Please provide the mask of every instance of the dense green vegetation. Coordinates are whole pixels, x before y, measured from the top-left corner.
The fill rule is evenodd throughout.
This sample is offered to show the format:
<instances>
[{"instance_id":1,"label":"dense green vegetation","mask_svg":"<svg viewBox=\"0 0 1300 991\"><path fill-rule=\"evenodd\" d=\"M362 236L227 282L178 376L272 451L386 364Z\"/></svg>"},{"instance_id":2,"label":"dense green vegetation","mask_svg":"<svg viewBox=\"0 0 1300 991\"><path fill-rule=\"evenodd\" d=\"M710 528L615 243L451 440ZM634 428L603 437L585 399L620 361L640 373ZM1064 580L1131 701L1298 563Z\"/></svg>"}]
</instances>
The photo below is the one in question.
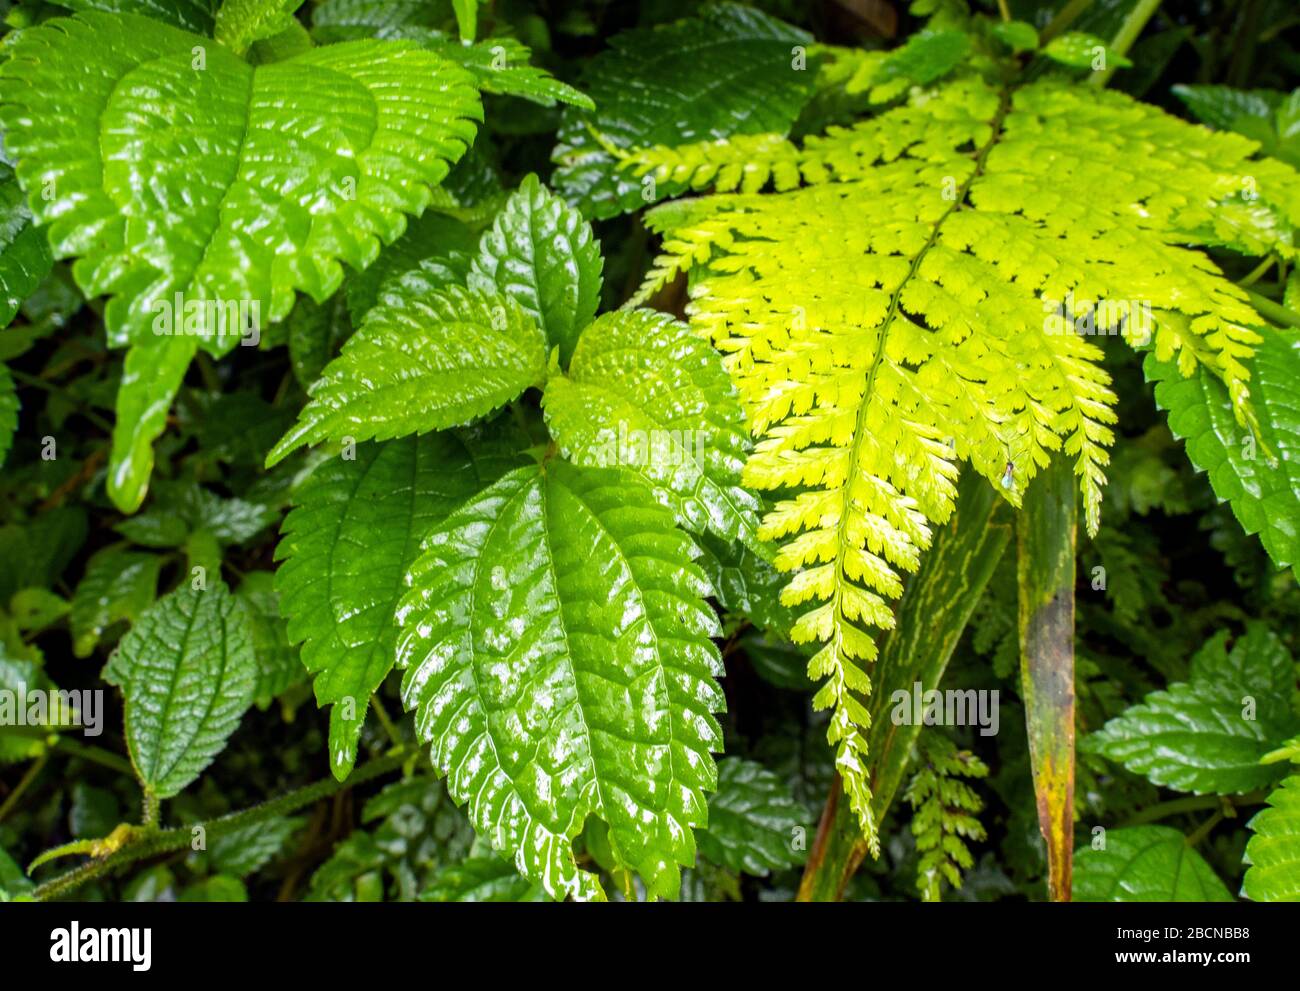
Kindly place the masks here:
<instances>
[{"instance_id":1,"label":"dense green vegetation","mask_svg":"<svg viewBox=\"0 0 1300 991\"><path fill-rule=\"evenodd\" d=\"M0 4L0 508L0 900L940 900L1300 900L1300 244L1300 16L1286 0L915 0L911 3L540 0L60 0Z\"/></svg>"}]
</instances>

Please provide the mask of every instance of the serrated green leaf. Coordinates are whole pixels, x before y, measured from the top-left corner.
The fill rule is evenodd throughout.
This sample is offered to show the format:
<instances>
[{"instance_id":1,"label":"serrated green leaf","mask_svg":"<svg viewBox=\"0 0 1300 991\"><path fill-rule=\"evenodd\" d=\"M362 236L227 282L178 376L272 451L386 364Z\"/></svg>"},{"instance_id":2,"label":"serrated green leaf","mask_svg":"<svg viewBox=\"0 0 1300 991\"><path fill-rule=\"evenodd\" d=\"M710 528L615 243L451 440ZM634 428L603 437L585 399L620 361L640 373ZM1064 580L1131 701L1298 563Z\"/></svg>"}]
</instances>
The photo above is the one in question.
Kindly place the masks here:
<instances>
[{"instance_id":1,"label":"serrated green leaf","mask_svg":"<svg viewBox=\"0 0 1300 991\"><path fill-rule=\"evenodd\" d=\"M612 469L581 469L557 460L511 472L456 510L425 539L422 555L407 574L410 591L399 605L398 665L404 669L403 698L454 799L466 804L476 830L554 897L601 898L596 877L578 868L570 845L591 813L606 821L619 860L639 871L653 897L675 898L682 865L693 863L696 849L690 828L706 820L705 793L717 783L711 752L721 748L721 731L713 715L725 702L716 681L722 662L709 637L719 632L715 617L699 599L709 591L703 574L691 561L692 545L637 477Z\"/></svg>"},{"instance_id":2,"label":"serrated green leaf","mask_svg":"<svg viewBox=\"0 0 1300 991\"><path fill-rule=\"evenodd\" d=\"M1233 129L1238 119L1245 117L1264 119L1270 118L1282 101L1284 95L1280 91L1268 90L1244 90L1222 85L1193 85L1179 84L1171 87L1171 92L1181 100L1199 121L1217 129Z\"/></svg>"},{"instance_id":3,"label":"serrated green leaf","mask_svg":"<svg viewBox=\"0 0 1300 991\"><path fill-rule=\"evenodd\" d=\"M302 661L314 676L317 704L332 706L330 729L331 771L341 780L350 773L369 700L393 666L396 637L394 610L404 589L402 577L417 556L420 539L462 501L468 499L517 463L514 456L519 447L480 432L464 439L448 432L357 446L354 461L336 457L321 465L295 496L296 505L284 522L277 558L281 562L276 581L291 643L303 642Z\"/></svg>"},{"instance_id":4,"label":"serrated green leaf","mask_svg":"<svg viewBox=\"0 0 1300 991\"><path fill-rule=\"evenodd\" d=\"M1246 362L1250 375L1250 391L1263 445L1234 418L1226 389L1220 380L1200 367L1189 377L1184 377L1172 362L1160 362L1151 353L1144 359L1145 378L1156 382L1155 394L1157 405L1168 411L1169 426L1176 438L1185 440L1187 457L1198 470L1205 471L1217 497L1230 502L1234 514L1247 533L1258 535L1273 562L1284 569L1300 564L1300 333L1264 327L1253 357ZM1277 462L1269 463L1270 452Z\"/></svg>"},{"instance_id":5,"label":"serrated green leaf","mask_svg":"<svg viewBox=\"0 0 1300 991\"><path fill-rule=\"evenodd\" d=\"M459 864L449 865L439 869L432 875L420 896L420 901L439 902L527 902L545 900L540 886L520 875L509 861L499 856L489 855L470 858Z\"/></svg>"},{"instance_id":6,"label":"serrated green leaf","mask_svg":"<svg viewBox=\"0 0 1300 991\"><path fill-rule=\"evenodd\" d=\"M295 21L293 14L303 0L223 0L215 20L215 39L239 55L244 55L255 42L275 36L289 29Z\"/></svg>"},{"instance_id":7,"label":"serrated green leaf","mask_svg":"<svg viewBox=\"0 0 1300 991\"><path fill-rule=\"evenodd\" d=\"M670 147L734 135L786 132L814 91L816 71L796 68L794 47L811 45L812 37L757 10L726 3L708 6L696 17L657 28L628 31L610 38L610 49L591 60L578 86L597 104L595 113L569 107L565 111L552 157L558 166L551 181L559 193L590 217L605 218L636 209L683 188L661 182L648 200L640 181L619 171L606 143L624 150L665 145Z\"/></svg>"},{"instance_id":8,"label":"serrated green leaf","mask_svg":"<svg viewBox=\"0 0 1300 991\"><path fill-rule=\"evenodd\" d=\"M385 38L396 37L412 29L438 29L444 27L449 13L447 5L426 0L323 0L312 9L313 34L323 43L374 37Z\"/></svg>"},{"instance_id":9,"label":"serrated green leaf","mask_svg":"<svg viewBox=\"0 0 1300 991\"><path fill-rule=\"evenodd\" d=\"M713 863L731 870L765 878L771 871L799 865L807 858L803 848L796 840L801 835L806 839L814 824L809 822L809 813L793 796L785 782L756 762L729 757L718 761L718 789L709 801L708 827L697 834L700 855Z\"/></svg>"},{"instance_id":10,"label":"serrated green leaf","mask_svg":"<svg viewBox=\"0 0 1300 991\"><path fill-rule=\"evenodd\" d=\"M603 261L589 225L579 213L542 186L534 174L526 177L498 215L491 229L483 234L467 280L470 287L484 293L499 292L516 300L543 328L552 347L559 346L561 361L567 363L582 332L596 314L601 289Z\"/></svg>"},{"instance_id":11,"label":"serrated green leaf","mask_svg":"<svg viewBox=\"0 0 1300 991\"><path fill-rule=\"evenodd\" d=\"M206 591L184 586L164 597L142 615L116 649L102 673L106 681L121 688L126 701L126 735L133 764L146 791L160 799L174 796L195 780L223 748L253 699L257 677L250 622L245 605L230 594L223 582L215 581Z\"/></svg>"},{"instance_id":12,"label":"serrated green leaf","mask_svg":"<svg viewBox=\"0 0 1300 991\"><path fill-rule=\"evenodd\" d=\"M297 423L267 456L268 468L303 444L315 444L328 439L341 442L391 438L469 424L519 396L526 389L541 382L545 373L545 337L537 323L511 298L450 287L433 293L391 294L384 304L374 307L335 361L330 363L310 391L311 399Z\"/></svg>"},{"instance_id":13,"label":"serrated green leaf","mask_svg":"<svg viewBox=\"0 0 1300 991\"><path fill-rule=\"evenodd\" d=\"M714 348L684 325L668 316L648 310L622 310L600 316L580 338L567 376L551 376L543 400L548 427L564 454L579 465L628 468L651 484L659 501L673 510L679 524L696 533L709 531L727 540L744 540L750 547L761 547L757 534L758 499L740 485L740 474L749 445L744 417L733 387Z\"/></svg>"},{"instance_id":14,"label":"serrated green leaf","mask_svg":"<svg viewBox=\"0 0 1300 991\"><path fill-rule=\"evenodd\" d=\"M1257 813L1247 824L1254 834L1248 842L1244 859L1248 866L1241 893L1254 901L1271 902L1300 902L1300 775L1294 775L1284 781L1267 799L1269 807Z\"/></svg>"},{"instance_id":15,"label":"serrated green leaf","mask_svg":"<svg viewBox=\"0 0 1300 991\"><path fill-rule=\"evenodd\" d=\"M516 39L508 36L492 37L473 44L463 44L441 37L430 36L422 39L426 48L460 64L472 73L484 92L518 97L548 108L562 102L587 110L595 109L593 101L580 91L553 77L548 71L530 64L531 50ZM410 32L402 32L403 37L421 37Z\"/></svg>"},{"instance_id":16,"label":"serrated green leaf","mask_svg":"<svg viewBox=\"0 0 1300 991\"><path fill-rule=\"evenodd\" d=\"M1086 845L1075 853L1072 898L1080 902L1225 902L1233 900L1227 888L1197 851L1188 845L1182 832L1163 826L1139 826L1105 831L1105 847L1099 850Z\"/></svg>"},{"instance_id":17,"label":"serrated green leaf","mask_svg":"<svg viewBox=\"0 0 1300 991\"><path fill-rule=\"evenodd\" d=\"M98 551L87 563L85 572L74 593L71 608L70 623L75 655L79 658L89 656L106 630L115 623L135 619L154 602L163 558L157 555L127 550L118 544Z\"/></svg>"},{"instance_id":18,"label":"serrated green leaf","mask_svg":"<svg viewBox=\"0 0 1300 991\"><path fill-rule=\"evenodd\" d=\"M1085 740L1085 749L1117 761L1156 784L1196 794L1236 794L1267 786L1283 775L1284 767L1259 764L1261 758L1300 727L1300 721L1289 708L1295 679L1294 662L1280 639L1261 625L1253 625L1228 653L1226 630L1215 636L1195 656L1189 682L1171 684L1167 690L1154 692Z\"/></svg>"},{"instance_id":19,"label":"serrated green leaf","mask_svg":"<svg viewBox=\"0 0 1300 991\"><path fill-rule=\"evenodd\" d=\"M87 296L109 294L104 321L112 346L133 345L119 398L109 488L114 501L128 512L139 506L152 464L151 446L195 348L221 354L248 338L246 324L275 323L288 315L297 288L321 302L342 282L342 262L361 269L404 230L406 215L424 210L450 166L472 141L482 109L471 77L462 69L411 43L367 41L329 46L256 68L202 37L138 16L88 13L21 31L0 71L0 116L8 152L18 158L17 174L58 258L78 256L72 272ZM285 155L284 135L301 134Z\"/></svg>"},{"instance_id":20,"label":"serrated green leaf","mask_svg":"<svg viewBox=\"0 0 1300 991\"><path fill-rule=\"evenodd\" d=\"M6 327L18 312L20 304L35 291L52 267L53 261L44 232L33 226L32 217L14 172L6 165L0 164L0 329ZM0 464L4 460L0 448Z\"/></svg>"},{"instance_id":21,"label":"serrated green leaf","mask_svg":"<svg viewBox=\"0 0 1300 991\"><path fill-rule=\"evenodd\" d=\"M76 12L96 11L119 14L136 14L152 18L174 27L181 28L201 34L210 34L213 29L219 0L51 0L55 5Z\"/></svg>"}]
</instances>

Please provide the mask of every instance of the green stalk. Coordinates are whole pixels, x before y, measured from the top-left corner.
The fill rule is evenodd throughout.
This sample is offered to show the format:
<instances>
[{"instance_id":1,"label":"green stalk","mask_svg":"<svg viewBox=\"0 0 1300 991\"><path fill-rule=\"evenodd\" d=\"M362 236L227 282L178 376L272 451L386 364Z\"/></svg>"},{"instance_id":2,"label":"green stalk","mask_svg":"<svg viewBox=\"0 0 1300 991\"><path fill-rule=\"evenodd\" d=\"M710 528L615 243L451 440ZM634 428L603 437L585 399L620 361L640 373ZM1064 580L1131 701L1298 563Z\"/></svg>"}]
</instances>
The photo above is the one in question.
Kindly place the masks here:
<instances>
[{"instance_id":1,"label":"green stalk","mask_svg":"<svg viewBox=\"0 0 1300 991\"><path fill-rule=\"evenodd\" d=\"M1111 51L1120 55L1126 55L1150 19L1154 15L1160 4L1160 0L1139 0L1133 8L1108 46ZM1089 81L1093 86L1106 87L1117 66L1108 64L1106 69L1092 75Z\"/></svg>"}]
</instances>

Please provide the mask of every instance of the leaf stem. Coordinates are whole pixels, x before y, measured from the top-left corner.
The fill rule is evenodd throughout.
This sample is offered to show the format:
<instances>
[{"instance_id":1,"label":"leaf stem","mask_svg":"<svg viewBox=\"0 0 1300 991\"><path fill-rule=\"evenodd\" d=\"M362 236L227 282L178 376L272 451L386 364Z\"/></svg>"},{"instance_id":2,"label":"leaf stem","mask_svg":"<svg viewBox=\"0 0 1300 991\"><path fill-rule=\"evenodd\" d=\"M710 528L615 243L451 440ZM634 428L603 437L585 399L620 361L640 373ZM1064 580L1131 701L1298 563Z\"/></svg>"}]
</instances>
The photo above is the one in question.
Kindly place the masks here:
<instances>
[{"instance_id":1,"label":"leaf stem","mask_svg":"<svg viewBox=\"0 0 1300 991\"><path fill-rule=\"evenodd\" d=\"M134 835L116 851L105 857L93 859L37 887L32 894L37 901L48 901L65 895L91 880L157 854L181 850L190 845L194 829L201 826L208 836L221 834L300 809L345 789L361 784L397 769L411 756L413 748L402 748L369 762L356 770L344 783L330 777L306 786L267 802L205 822L144 832Z\"/></svg>"},{"instance_id":2,"label":"leaf stem","mask_svg":"<svg viewBox=\"0 0 1300 991\"><path fill-rule=\"evenodd\" d=\"M1091 5L1092 0L1070 0L1052 19L1042 31L1040 35L1040 41L1044 44L1063 32Z\"/></svg>"},{"instance_id":3,"label":"leaf stem","mask_svg":"<svg viewBox=\"0 0 1300 991\"><path fill-rule=\"evenodd\" d=\"M134 776L134 770L126 759L101 747L79 743L64 736L59 736L54 743L55 748L65 752L70 756L79 757L120 773L130 776Z\"/></svg>"},{"instance_id":4,"label":"leaf stem","mask_svg":"<svg viewBox=\"0 0 1300 991\"><path fill-rule=\"evenodd\" d=\"M1268 320L1281 325L1300 329L1300 314L1281 305L1254 291L1246 289L1246 293L1255 309Z\"/></svg>"}]
</instances>

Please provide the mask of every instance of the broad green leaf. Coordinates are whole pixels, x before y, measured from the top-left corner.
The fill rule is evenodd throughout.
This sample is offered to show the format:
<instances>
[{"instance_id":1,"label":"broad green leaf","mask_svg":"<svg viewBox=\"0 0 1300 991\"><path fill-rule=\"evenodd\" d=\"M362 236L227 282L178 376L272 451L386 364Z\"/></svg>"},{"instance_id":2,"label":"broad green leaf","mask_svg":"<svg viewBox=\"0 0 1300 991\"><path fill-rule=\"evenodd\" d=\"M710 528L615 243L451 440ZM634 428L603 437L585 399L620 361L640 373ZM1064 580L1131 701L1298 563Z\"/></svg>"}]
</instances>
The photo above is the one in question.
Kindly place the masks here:
<instances>
[{"instance_id":1,"label":"broad green leaf","mask_svg":"<svg viewBox=\"0 0 1300 991\"><path fill-rule=\"evenodd\" d=\"M1181 832L1165 826L1139 826L1105 831L1104 848L1082 847L1075 854L1073 899L1080 902L1226 902L1234 900L1228 890L1204 859L1189 845Z\"/></svg>"},{"instance_id":2,"label":"broad green leaf","mask_svg":"<svg viewBox=\"0 0 1300 991\"><path fill-rule=\"evenodd\" d=\"M121 688L126 702L126 735L133 764L146 791L160 799L174 796L195 780L221 751L253 699L257 678L251 626L245 605L230 594L223 582L214 579L206 591L184 586L160 600L144 614L123 639L102 672L106 681Z\"/></svg>"},{"instance_id":3,"label":"broad green leaf","mask_svg":"<svg viewBox=\"0 0 1300 991\"><path fill-rule=\"evenodd\" d=\"M261 325L287 317L297 289L321 302L341 284L344 262L360 270L404 230L407 215L428 207L435 187L472 141L482 109L471 75L412 43L367 41L328 46L256 68L202 37L138 16L88 13L27 29L15 36L0 72L0 124L33 213L46 228L54 257L76 257L72 272L87 296L110 294L104 321L112 346L133 346L119 398L109 491L126 512L139 507L151 467L151 444L164 428L167 408L196 347L222 355Z\"/></svg>"},{"instance_id":4,"label":"broad green leaf","mask_svg":"<svg viewBox=\"0 0 1300 991\"><path fill-rule=\"evenodd\" d=\"M23 706L28 692L45 691L54 687L36 662L32 660L13 656L6 649L4 641L0 640L0 736L0 766L41 756L47 749L47 734L37 735L22 730L32 728L31 717L36 716L36 726L49 726L48 710L43 714Z\"/></svg>"},{"instance_id":5,"label":"broad green leaf","mask_svg":"<svg viewBox=\"0 0 1300 991\"><path fill-rule=\"evenodd\" d=\"M355 763L357 742L371 696L392 670L397 632L393 612L404 589L403 576L418 554L419 541L455 507L484 488L516 463L509 443L478 432L463 437L447 432L359 445L352 460L336 457L322 464L303 485L282 528L283 538L276 553L281 562L276 580L290 640L303 643L301 660L313 675L317 704L333 706L330 718L330 769L343 780Z\"/></svg>"},{"instance_id":6,"label":"broad green leaf","mask_svg":"<svg viewBox=\"0 0 1300 991\"><path fill-rule=\"evenodd\" d=\"M1284 901L1293 902L1300 901L1300 775L1292 775L1268 796L1268 808L1257 813L1247 824L1254 834L1246 846L1245 861L1249 866L1244 879L1242 894L1255 901L1272 902Z\"/></svg>"},{"instance_id":7,"label":"broad green leaf","mask_svg":"<svg viewBox=\"0 0 1300 991\"><path fill-rule=\"evenodd\" d=\"M659 501L672 509L681 525L695 533L711 532L727 540L741 540L758 548L757 499L739 484L748 444L744 417L732 385L715 350L688 327L666 315L647 310L622 310L600 316L580 338L567 376L552 375L543 399L548 427L563 452L577 464L627 468L641 475L653 488Z\"/></svg>"},{"instance_id":8,"label":"broad green leaf","mask_svg":"<svg viewBox=\"0 0 1300 991\"><path fill-rule=\"evenodd\" d=\"M20 404L14 382L6 366L0 362L0 467L3 467L17 429Z\"/></svg>"},{"instance_id":9,"label":"broad green leaf","mask_svg":"<svg viewBox=\"0 0 1300 991\"><path fill-rule=\"evenodd\" d=\"M405 669L402 697L454 799L466 804L476 830L554 897L601 898L597 877L578 868L570 845L591 813L606 821L618 859L640 873L652 897L675 898L680 883L679 866L695 862L693 827L705 824L705 793L717 783L713 758L723 741L714 713L723 708L720 655L708 638L719 633L715 617L700 598L710 592L703 574L691 561L693 545L637 477L614 469L582 469L555 459L511 472L457 509L429 535L408 575L410 590L399 605L398 665Z\"/></svg>"},{"instance_id":10,"label":"broad green leaf","mask_svg":"<svg viewBox=\"0 0 1300 991\"><path fill-rule=\"evenodd\" d=\"M1271 117L1284 99L1284 94L1274 90L1245 90L1222 85L1195 85L1179 84L1171 87L1171 92L1181 100L1199 121L1217 129L1232 130L1241 118L1267 119Z\"/></svg>"},{"instance_id":11,"label":"broad green leaf","mask_svg":"<svg viewBox=\"0 0 1300 991\"><path fill-rule=\"evenodd\" d=\"M49 627L66 615L70 608L70 603L58 595L44 588L35 587L20 590L13 595L8 604L10 616L18 630L30 633L37 633Z\"/></svg>"},{"instance_id":12,"label":"broad green leaf","mask_svg":"<svg viewBox=\"0 0 1300 991\"><path fill-rule=\"evenodd\" d=\"M294 12L301 4L303 0L224 0L215 18L215 39L239 55L245 54L254 42L270 38L287 30L295 21Z\"/></svg>"},{"instance_id":13,"label":"broad green leaf","mask_svg":"<svg viewBox=\"0 0 1300 991\"><path fill-rule=\"evenodd\" d=\"M1206 472L1217 497L1230 502L1234 515L1247 533L1258 534L1272 561L1285 569L1300 564L1300 332L1264 328L1253 358L1246 361L1251 375L1249 386L1263 444L1235 420L1226 388L1218 378L1199 367L1191 377L1184 377L1172 362L1161 362L1149 354L1144 361L1145 377L1156 382L1155 395L1157 404L1168 411L1169 426L1176 438L1185 439L1187 456L1196 468Z\"/></svg>"},{"instance_id":14,"label":"broad green leaf","mask_svg":"<svg viewBox=\"0 0 1300 991\"><path fill-rule=\"evenodd\" d=\"M451 0L459 31L460 39L465 42L472 42L477 34L477 19L480 0Z\"/></svg>"},{"instance_id":15,"label":"broad green leaf","mask_svg":"<svg viewBox=\"0 0 1300 991\"><path fill-rule=\"evenodd\" d=\"M394 37L412 29L439 29L447 26L454 17L447 0L321 0L312 10L313 33L323 43L374 37L385 38Z\"/></svg>"},{"instance_id":16,"label":"broad green leaf","mask_svg":"<svg viewBox=\"0 0 1300 991\"><path fill-rule=\"evenodd\" d=\"M593 58L578 85L596 104L596 112L566 108L552 158L558 165L552 181L558 192L590 217L605 218L636 209L681 189L662 182L652 193L638 180L620 172L607 144L626 151L663 145L671 147L738 134L786 133L813 92L816 71L798 67L793 47L811 45L811 36L754 9L726 3L706 7L699 16L665 26L624 32L610 39L610 49Z\"/></svg>"},{"instance_id":17,"label":"broad green leaf","mask_svg":"<svg viewBox=\"0 0 1300 991\"><path fill-rule=\"evenodd\" d=\"M76 12L95 11L118 14L136 14L152 18L174 27L181 28L201 34L211 34L215 23L215 14L221 0L52 0L57 6Z\"/></svg>"},{"instance_id":18,"label":"broad green leaf","mask_svg":"<svg viewBox=\"0 0 1300 991\"><path fill-rule=\"evenodd\" d=\"M17 313L21 303L36 290L54 263L44 233L33 225L32 216L13 171L6 165L0 164L0 329L6 327Z\"/></svg>"},{"instance_id":19,"label":"broad green leaf","mask_svg":"<svg viewBox=\"0 0 1300 991\"><path fill-rule=\"evenodd\" d=\"M85 572L73 596L70 618L74 652L77 657L86 657L93 651L108 628L120 621L133 621L154 602L163 559L158 555L127 550L119 544L99 550L87 563Z\"/></svg>"},{"instance_id":20,"label":"broad green leaf","mask_svg":"<svg viewBox=\"0 0 1300 991\"><path fill-rule=\"evenodd\" d=\"M177 900L181 902L208 902L239 903L248 902L248 892L243 882L237 878L224 875L215 875L196 882L186 887L180 894Z\"/></svg>"},{"instance_id":21,"label":"broad green leaf","mask_svg":"<svg viewBox=\"0 0 1300 991\"><path fill-rule=\"evenodd\" d=\"M191 480L164 480L156 486L154 498L147 509L115 525L117 531L139 545L160 548L183 547L194 534L205 533L221 545L238 545L252 540L275 520L278 512L273 508L236 497L224 498Z\"/></svg>"},{"instance_id":22,"label":"broad green leaf","mask_svg":"<svg viewBox=\"0 0 1300 991\"><path fill-rule=\"evenodd\" d=\"M521 876L509 861L499 856L489 854L470 858L458 864L448 865L435 872L420 895L420 901L439 902L527 902L544 900L541 886Z\"/></svg>"},{"instance_id":23,"label":"broad green leaf","mask_svg":"<svg viewBox=\"0 0 1300 991\"><path fill-rule=\"evenodd\" d=\"M1049 896L1055 902L1069 901L1074 828L1075 760L1075 596L1078 517L1071 463L1059 456L1028 486L1017 522L1017 573L1021 695L1024 702L1029 755L1039 823L1047 847Z\"/></svg>"},{"instance_id":24,"label":"broad green leaf","mask_svg":"<svg viewBox=\"0 0 1300 991\"><path fill-rule=\"evenodd\" d=\"M1225 630L1209 640L1194 658L1190 679L1154 693L1109 722L1085 741L1085 749L1116 761L1158 785L1199 794L1239 794L1270 785L1284 774L1282 766L1261 764L1259 760L1300 728L1300 719L1291 711L1290 700L1295 681L1295 664L1279 637L1257 623L1227 652Z\"/></svg>"},{"instance_id":25,"label":"broad green leaf","mask_svg":"<svg viewBox=\"0 0 1300 991\"><path fill-rule=\"evenodd\" d=\"M460 64L472 73L484 92L518 97L548 108L562 102L588 110L595 109L593 101L580 91L553 77L549 72L530 63L531 50L516 39L508 36L493 37L470 45L431 35L426 37L410 32L402 32L400 36L423 41L424 47Z\"/></svg>"},{"instance_id":26,"label":"broad green leaf","mask_svg":"<svg viewBox=\"0 0 1300 991\"><path fill-rule=\"evenodd\" d=\"M193 338L164 337L131 347L126 354L117 400L107 490L115 505L124 512L135 512L146 498L154 461L153 443L165 430L169 411L197 348Z\"/></svg>"},{"instance_id":27,"label":"broad green leaf","mask_svg":"<svg viewBox=\"0 0 1300 991\"><path fill-rule=\"evenodd\" d=\"M376 306L310 390L311 399L297 423L266 457L269 467L303 444L315 444L328 439L341 442L391 438L469 424L509 402L544 379L546 350L543 331L512 298L452 288L436 292L392 295L384 305Z\"/></svg>"},{"instance_id":28,"label":"broad green leaf","mask_svg":"<svg viewBox=\"0 0 1300 991\"><path fill-rule=\"evenodd\" d=\"M718 761L718 784L716 793L709 800L708 827L696 834L700 854L712 863L730 870L763 877L771 871L798 865L806 859L805 847L797 841L815 829L806 809L794 798L785 782L756 762L730 757Z\"/></svg>"},{"instance_id":29,"label":"broad green leaf","mask_svg":"<svg viewBox=\"0 0 1300 991\"><path fill-rule=\"evenodd\" d=\"M542 186L535 175L528 175L498 215L490 231L484 233L468 277L468 286L485 293L495 291L514 298L544 329L551 346L559 346L561 362L567 364L581 333L595 315L601 291L603 261L591 227L580 214Z\"/></svg>"}]
</instances>

